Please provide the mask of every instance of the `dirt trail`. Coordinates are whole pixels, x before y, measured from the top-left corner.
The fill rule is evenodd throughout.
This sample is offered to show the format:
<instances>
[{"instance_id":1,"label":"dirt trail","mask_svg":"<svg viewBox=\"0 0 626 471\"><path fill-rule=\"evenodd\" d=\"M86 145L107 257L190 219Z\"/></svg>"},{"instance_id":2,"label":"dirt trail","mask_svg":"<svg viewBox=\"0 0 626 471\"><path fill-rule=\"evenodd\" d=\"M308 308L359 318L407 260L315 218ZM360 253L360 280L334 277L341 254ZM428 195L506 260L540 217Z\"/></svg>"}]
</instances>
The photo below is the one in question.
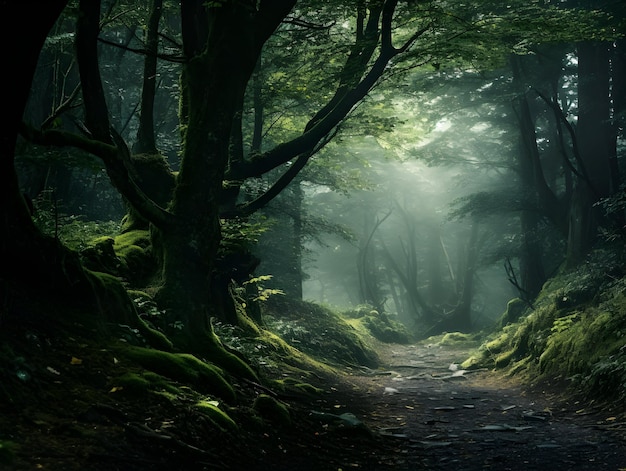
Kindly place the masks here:
<instances>
[{"instance_id":1,"label":"dirt trail","mask_svg":"<svg viewBox=\"0 0 626 471\"><path fill-rule=\"evenodd\" d=\"M618 433L624 430L624 415L573 401L569 403L546 391L525 391L515 381L490 371L464 372L457 365L467 357L467 350L443 348L435 345L413 346L386 346L380 353L386 366L375 371L353 371L346 381L335 385L324 398L303 407L311 407L307 420L301 423L299 434L268 446L279 448L280 454L270 452L258 462L258 469L369 470L529 470L579 471L626 470L626 439Z\"/></svg>"}]
</instances>

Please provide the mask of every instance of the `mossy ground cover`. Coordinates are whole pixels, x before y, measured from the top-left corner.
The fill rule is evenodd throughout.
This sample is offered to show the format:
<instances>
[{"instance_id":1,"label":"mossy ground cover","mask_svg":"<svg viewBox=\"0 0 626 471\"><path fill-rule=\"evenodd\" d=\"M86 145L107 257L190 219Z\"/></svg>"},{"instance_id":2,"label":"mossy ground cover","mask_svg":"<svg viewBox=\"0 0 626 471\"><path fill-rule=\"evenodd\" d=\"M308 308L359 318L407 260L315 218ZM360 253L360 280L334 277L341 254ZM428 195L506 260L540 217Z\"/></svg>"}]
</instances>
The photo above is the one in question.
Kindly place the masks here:
<instances>
[{"instance_id":1,"label":"mossy ground cover","mask_svg":"<svg viewBox=\"0 0 626 471\"><path fill-rule=\"evenodd\" d=\"M56 307L32 306L48 316L70 319L52 329L48 324L33 322L14 331L2 330L0 356L0 463L7 469L93 470L106 469L159 469L180 459L190 459L202 465L196 469L233 469L255 461L260 448L280 449L281 434L290 433L291 427L306 428L308 410L299 405L316 401L330 393L327 385L336 383L342 365L353 363L375 365L376 355L360 336L337 315L322 309L314 313L308 326L321 341L310 354L265 325L253 330L217 324L214 329L226 348L218 357L205 359L172 350L171 344L163 341L163 349L153 347L140 329L122 324L94 325L85 321L91 318L90 313L50 313ZM146 312L153 308L146 292L129 291L148 329L152 323ZM105 283L112 275L103 275L94 281ZM301 308L312 309L311 305L294 303Z\"/></svg>"},{"instance_id":2,"label":"mossy ground cover","mask_svg":"<svg viewBox=\"0 0 626 471\"><path fill-rule=\"evenodd\" d=\"M370 367L376 367L379 361L375 350L367 343L359 332L337 313L326 307L303 301L295 300L280 296L273 296L264 305L264 319L269 329L275 332L288 343L292 346L325 363L333 365L360 365Z\"/></svg>"},{"instance_id":3,"label":"mossy ground cover","mask_svg":"<svg viewBox=\"0 0 626 471\"><path fill-rule=\"evenodd\" d=\"M355 308L343 312L342 314L349 324L360 331L361 335L370 336L381 342L388 343L392 343L405 344L415 340L413 336L403 324L397 320L395 315L377 311L372 306L366 305L360 305Z\"/></svg>"},{"instance_id":4,"label":"mossy ground cover","mask_svg":"<svg viewBox=\"0 0 626 471\"><path fill-rule=\"evenodd\" d=\"M575 270L561 272L546 283L532 307L528 306L520 312L520 300L509 304L509 310L514 309L516 313L504 312L502 329L492 333L476 352L464 363L463 367L505 368L513 374L523 375L529 382L536 382L557 378L567 381L573 389L608 400L625 400L626 396L626 284L623 261L613 251L599 250L590 255L587 261Z\"/></svg>"}]
</instances>

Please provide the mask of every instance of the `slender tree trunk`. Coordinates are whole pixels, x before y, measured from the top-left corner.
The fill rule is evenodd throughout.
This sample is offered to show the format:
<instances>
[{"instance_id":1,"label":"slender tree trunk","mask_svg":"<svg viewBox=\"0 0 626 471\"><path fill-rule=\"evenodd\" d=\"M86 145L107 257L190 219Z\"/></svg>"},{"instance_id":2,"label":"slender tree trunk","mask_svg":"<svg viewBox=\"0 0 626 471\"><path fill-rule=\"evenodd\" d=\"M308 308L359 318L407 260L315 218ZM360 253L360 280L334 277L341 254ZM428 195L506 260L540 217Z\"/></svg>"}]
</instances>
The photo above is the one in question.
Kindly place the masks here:
<instances>
[{"instance_id":1,"label":"slender tree trunk","mask_svg":"<svg viewBox=\"0 0 626 471\"><path fill-rule=\"evenodd\" d=\"M613 185L611 176L610 115L611 106L610 99L609 52L607 43L586 43L578 44L578 91L579 113L576 131L578 148L584 172L589 181L578 181L575 188L569 215L569 230L566 266L572 267L579 263L595 242L599 215L598 210L592 206L601 198L609 196Z\"/></svg>"},{"instance_id":2,"label":"slender tree trunk","mask_svg":"<svg viewBox=\"0 0 626 471\"><path fill-rule=\"evenodd\" d=\"M152 0L151 5L151 10L146 33L146 53L144 65L144 69L139 126L137 134L137 140L132 150L136 153L144 153L157 154L154 126L154 103L157 86L157 62L158 42L159 24L162 14L162 0Z\"/></svg>"},{"instance_id":3,"label":"slender tree trunk","mask_svg":"<svg viewBox=\"0 0 626 471\"><path fill-rule=\"evenodd\" d=\"M528 207L521 210L520 215L520 222L521 242L519 255L520 263L520 295L528 299L533 299L546 279L543 263L543 248L538 236L538 223L541 208L551 208L548 213L555 225L565 231L566 223L562 221L563 217L554 215L561 212L556 209L556 199L543 178L537 145L535 127L525 90L522 66L522 58L512 57L512 66L514 81L514 86L517 96L514 103L519 125L518 170L520 177L520 188ZM543 187L543 191L538 190Z\"/></svg>"},{"instance_id":4,"label":"slender tree trunk","mask_svg":"<svg viewBox=\"0 0 626 471\"><path fill-rule=\"evenodd\" d=\"M471 226L469 240L466 249L464 269L462 276L463 278L463 286L460 301L454 311L450 324L455 329L464 332L469 332L472 328L472 303L474 296L474 290L479 248L478 239L479 225L475 221Z\"/></svg>"},{"instance_id":5,"label":"slender tree trunk","mask_svg":"<svg viewBox=\"0 0 626 471\"><path fill-rule=\"evenodd\" d=\"M291 185L291 190L293 194L294 211L292 217L291 239L289 250L289 263L287 268L288 274L288 285L287 283L288 294L298 299L302 299L302 245L303 241L302 220L304 193L301 184L300 179L297 178Z\"/></svg>"}]
</instances>

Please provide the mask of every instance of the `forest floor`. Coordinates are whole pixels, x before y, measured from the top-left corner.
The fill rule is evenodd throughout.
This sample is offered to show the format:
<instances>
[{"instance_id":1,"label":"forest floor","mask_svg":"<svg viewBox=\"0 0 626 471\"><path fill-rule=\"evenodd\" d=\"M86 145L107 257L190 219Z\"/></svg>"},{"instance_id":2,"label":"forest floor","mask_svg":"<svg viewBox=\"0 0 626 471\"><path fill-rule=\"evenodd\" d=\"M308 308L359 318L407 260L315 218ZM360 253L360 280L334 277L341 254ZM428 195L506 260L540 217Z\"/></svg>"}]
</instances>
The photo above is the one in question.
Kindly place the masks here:
<instances>
[{"instance_id":1,"label":"forest floor","mask_svg":"<svg viewBox=\"0 0 626 471\"><path fill-rule=\"evenodd\" d=\"M325 396L310 406L319 411L336 415L349 414L340 426L324 425L316 428L313 424L318 414L310 411L311 422L302 424L300 432L282 439L277 450L260 460L257 469L278 470L463 470L595 470L626 470L626 417L624 408L581 401L563 394L562 384L547 384L525 387L514 378L495 371L462 371L457 365L470 355L468 349L425 344L415 345L380 345L378 350L383 366L375 371L352 371L331 387Z\"/></svg>"},{"instance_id":2,"label":"forest floor","mask_svg":"<svg viewBox=\"0 0 626 471\"><path fill-rule=\"evenodd\" d=\"M323 393L282 399L290 406L292 425L285 427L241 427L239 436L217 433L193 412L192 401L183 397L163 402L150 395L123 399L106 382L108 364L104 350L68 343L56 343L54 347L41 347L41 358L27 358L23 361L44 366L52 380L34 380L38 370L32 366L23 399L15 396L12 404L1 404L0 430L0 463L10 452L14 456L0 465L0 469L68 471L81 470L159 470L269 470L273 471L420 470L610 470L626 470L626 416L623 410L562 395L558 384L525 388L515 379L494 371L462 371L456 366L469 355L469 349L428 344L408 345L378 344L382 367L375 370L355 367L335 376L321 377L314 383ZM260 385L240 384L239 388L251 398L259 394ZM73 353L83 361L79 364L66 359ZM7 448L9 443L18 444L13 452ZM98 362L96 366L87 370L86 365Z\"/></svg>"}]
</instances>

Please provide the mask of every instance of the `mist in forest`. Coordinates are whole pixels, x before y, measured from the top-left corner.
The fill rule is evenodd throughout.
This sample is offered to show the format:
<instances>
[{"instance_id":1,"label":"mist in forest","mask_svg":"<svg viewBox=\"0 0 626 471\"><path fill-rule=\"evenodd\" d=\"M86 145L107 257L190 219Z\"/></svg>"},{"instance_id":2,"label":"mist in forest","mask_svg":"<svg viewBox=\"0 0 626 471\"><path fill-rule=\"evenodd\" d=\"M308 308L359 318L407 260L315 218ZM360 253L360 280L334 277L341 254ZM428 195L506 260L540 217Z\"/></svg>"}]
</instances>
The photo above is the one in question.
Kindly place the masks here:
<instances>
[{"instance_id":1,"label":"mist in forest","mask_svg":"<svg viewBox=\"0 0 626 471\"><path fill-rule=\"evenodd\" d=\"M319 240L308 242L309 261L304 266L303 298L347 310L361 304L395 316L408 327L418 331L435 320L449 315L463 303L467 303L471 327L478 328L493 324L505 309L507 301L517 294L508 278L501 255L509 249L506 229L507 221L505 216L477 219L454 212L468 196L479 191L496 188L501 182L497 172L457 165L445 166L429 166L421 160L390 158L374 138L366 138L352 145L352 151L362 154L372 163L367 175L374 187L340 196L329 190L311 188L307 195L308 211L345 224L347 235L327 234Z\"/></svg>"}]
</instances>

